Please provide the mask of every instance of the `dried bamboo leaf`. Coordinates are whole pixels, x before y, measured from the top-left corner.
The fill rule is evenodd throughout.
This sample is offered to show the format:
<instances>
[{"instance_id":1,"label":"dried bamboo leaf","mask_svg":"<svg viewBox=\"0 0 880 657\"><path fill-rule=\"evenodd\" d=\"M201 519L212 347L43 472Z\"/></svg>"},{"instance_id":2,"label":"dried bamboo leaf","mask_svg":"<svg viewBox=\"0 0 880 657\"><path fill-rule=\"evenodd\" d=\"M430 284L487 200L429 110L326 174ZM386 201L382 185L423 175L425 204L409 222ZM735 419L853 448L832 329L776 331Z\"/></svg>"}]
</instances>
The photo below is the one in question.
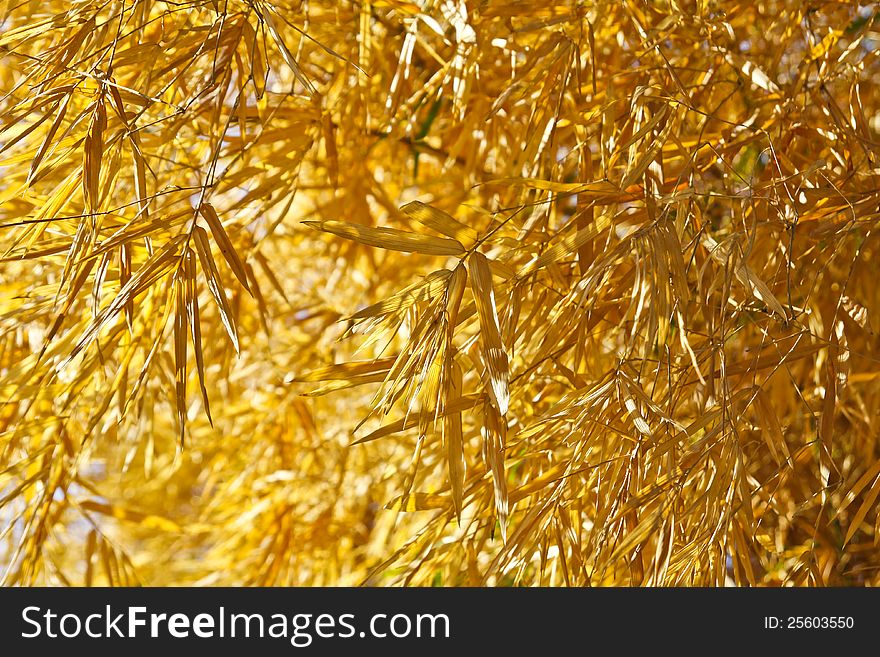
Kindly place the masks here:
<instances>
[{"instance_id":1,"label":"dried bamboo leaf","mask_svg":"<svg viewBox=\"0 0 880 657\"><path fill-rule=\"evenodd\" d=\"M182 278L176 276L175 281L174 292L176 303L173 332L174 346L175 384L175 398L179 438L181 449L184 445L186 425L186 413L187 409L186 396L187 362L187 335L188 331L187 322L186 283Z\"/></svg>"},{"instance_id":2,"label":"dried bamboo leaf","mask_svg":"<svg viewBox=\"0 0 880 657\"><path fill-rule=\"evenodd\" d=\"M107 126L106 109L102 98L98 98L93 109L88 132L85 140L83 154L83 189L87 207L90 211L94 211L99 207L100 201L99 189L102 157L104 149L103 134Z\"/></svg>"},{"instance_id":3,"label":"dried bamboo leaf","mask_svg":"<svg viewBox=\"0 0 880 657\"><path fill-rule=\"evenodd\" d=\"M294 74L297 80L306 88L309 93L314 94L318 92L311 82L305 75L300 67L287 47L275 24L271 14L272 8L268 5L266 5L262 2L258 1L253 3L267 27L272 38L275 42L285 62Z\"/></svg>"},{"instance_id":4,"label":"dried bamboo leaf","mask_svg":"<svg viewBox=\"0 0 880 657\"><path fill-rule=\"evenodd\" d=\"M875 479L863 501L851 520L843 543L848 545L871 510L875 510L877 500L880 495L880 475Z\"/></svg>"},{"instance_id":5,"label":"dried bamboo leaf","mask_svg":"<svg viewBox=\"0 0 880 657\"><path fill-rule=\"evenodd\" d=\"M472 228L460 222L445 212L419 201L413 201L399 208L401 212L429 228L452 239L469 248L479 239L478 233Z\"/></svg>"},{"instance_id":6,"label":"dried bamboo leaf","mask_svg":"<svg viewBox=\"0 0 880 657\"><path fill-rule=\"evenodd\" d=\"M240 351L239 341L234 319L226 294L223 288L222 281L211 254L210 246L206 231L199 226L194 226L193 237L203 272L207 280L209 290L216 303L222 319L223 324L236 352Z\"/></svg>"},{"instance_id":7,"label":"dried bamboo leaf","mask_svg":"<svg viewBox=\"0 0 880 657\"><path fill-rule=\"evenodd\" d=\"M216 243L225 259L243 287L250 293L251 292L248 282L244 264L229 238L214 208L210 203L204 202L199 209L200 213L206 220Z\"/></svg>"},{"instance_id":8,"label":"dried bamboo leaf","mask_svg":"<svg viewBox=\"0 0 880 657\"><path fill-rule=\"evenodd\" d=\"M432 255L440 255L453 256L463 254L465 250L459 241L423 235L384 227L376 228L340 221L304 221L304 225L370 246L391 250Z\"/></svg>"},{"instance_id":9,"label":"dried bamboo leaf","mask_svg":"<svg viewBox=\"0 0 880 657\"><path fill-rule=\"evenodd\" d=\"M449 284L448 278L454 273L446 268L429 274L421 280L416 282L385 300L369 306L351 315L348 319L357 320L383 316L410 308L420 302L425 302L435 298L446 290Z\"/></svg>"},{"instance_id":10,"label":"dried bamboo leaf","mask_svg":"<svg viewBox=\"0 0 880 657\"><path fill-rule=\"evenodd\" d=\"M509 402L508 377L508 358L502 341L489 262L481 253L475 252L469 257L468 262L472 290L480 322L480 336L490 384L488 391L495 407L503 418L507 413Z\"/></svg>"},{"instance_id":11,"label":"dried bamboo leaf","mask_svg":"<svg viewBox=\"0 0 880 657\"><path fill-rule=\"evenodd\" d=\"M417 492L408 496L405 502L402 495L387 503L384 508L390 510L398 510L404 512L410 512L441 509L445 509L449 506L450 500L448 496L432 493Z\"/></svg>"},{"instance_id":12,"label":"dried bamboo leaf","mask_svg":"<svg viewBox=\"0 0 880 657\"><path fill-rule=\"evenodd\" d=\"M444 436L447 447L447 458L448 472L454 509L460 524L463 505L464 482L466 471L466 463L464 451L464 442L462 430L462 418L460 412L447 412L444 424ZM463 393L463 379L461 369L449 353L443 368L447 375L446 399L453 401L460 399Z\"/></svg>"},{"instance_id":13,"label":"dried bamboo leaf","mask_svg":"<svg viewBox=\"0 0 880 657\"><path fill-rule=\"evenodd\" d=\"M206 414L209 422L213 427L213 419L211 415L209 399L205 383L205 371L204 352L202 347L201 324L199 309L198 293L196 287L197 277L195 255L191 249L187 249L184 254L183 267L183 274L185 282L185 301L187 320L190 330L196 362L199 383Z\"/></svg>"},{"instance_id":14,"label":"dried bamboo leaf","mask_svg":"<svg viewBox=\"0 0 880 657\"><path fill-rule=\"evenodd\" d=\"M503 542L507 543L507 536L509 516L509 499L507 477L505 466L505 457L507 426L504 419L492 405L485 403L484 408L485 425L483 439L485 443L485 451L489 468L492 474L495 508L501 529Z\"/></svg>"}]
</instances>

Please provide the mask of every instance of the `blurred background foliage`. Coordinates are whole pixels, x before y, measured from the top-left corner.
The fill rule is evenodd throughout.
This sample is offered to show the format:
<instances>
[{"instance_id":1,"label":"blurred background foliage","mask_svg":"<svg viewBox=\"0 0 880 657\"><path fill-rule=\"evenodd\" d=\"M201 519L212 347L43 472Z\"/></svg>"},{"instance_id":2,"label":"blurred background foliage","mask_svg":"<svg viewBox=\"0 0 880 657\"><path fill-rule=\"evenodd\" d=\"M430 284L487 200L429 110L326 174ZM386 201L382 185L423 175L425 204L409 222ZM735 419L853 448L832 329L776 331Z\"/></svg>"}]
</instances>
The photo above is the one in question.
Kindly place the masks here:
<instances>
[{"instance_id":1,"label":"blurred background foliage","mask_svg":"<svg viewBox=\"0 0 880 657\"><path fill-rule=\"evenodd\" d=\"M0 581L7 585L877 585L880 581L880 477L877 254L880 20L874 3L812 1L292 0L0 0Z\"/></svg>"}]
</instances>

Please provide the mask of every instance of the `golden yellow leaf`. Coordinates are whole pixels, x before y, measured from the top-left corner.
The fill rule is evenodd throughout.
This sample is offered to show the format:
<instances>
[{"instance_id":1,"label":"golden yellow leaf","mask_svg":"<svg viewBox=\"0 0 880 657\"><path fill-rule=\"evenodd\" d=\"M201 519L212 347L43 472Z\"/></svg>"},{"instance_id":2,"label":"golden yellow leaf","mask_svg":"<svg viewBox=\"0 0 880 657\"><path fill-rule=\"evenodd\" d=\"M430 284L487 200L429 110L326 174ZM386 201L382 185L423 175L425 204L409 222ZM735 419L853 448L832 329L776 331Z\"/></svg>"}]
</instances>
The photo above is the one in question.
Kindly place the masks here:
<instances>
[{"instance_id":1,"label":"golden yellow leaf","mask_svg":"<svg viewBox=\"0 0 880 657\"><path fill-rule=\"evenodd\" d=\"M488 260L480 252L474 252L468 260L472 290L480 322L480 333L485 363L487 368L490 385L488 391L495 407L503 417L507 412L509 401L508 378L508 360L501 336L491 271Z\"/></svg>"},{"instance_id":2,"label":"golden yellow leaf","mask_svg":"<svg viewBox=\"0 0 880 657\"><path fill-rule=\"evenodd\" d=\"M200 226L195 226L193 233L193 239L209 289L216 303L222 319L223 325L237 353L240 348L234 318L225 293L220 276L213 259L207 234Z\"/></svg>"},{"instance_id":3,"label":"golden yellow leaf","mask_svg":"<svg viewBox=\"0 0 880 657\"><path fill-rule=\"evenodd\" d=\"M431 255L441 255L452 256L464 254L465 248L456 240L433 237L384 227L376 228L340 221L303 221L304 224L319 230L374 247L398 251L420 253Z\"/></svg>"},{"instance_id":4,"label":"golden yellow leaf","mask_svg":"<svg viewBox=\"0 0 880 657\"><path fill-rule=\"evenodd\" d=\"M244 263L231 242L213 206L209 203L203 202L198 210L207 222L216 243L231 269L243 287L250 293L251 291L248 282Z\"/></svg>"},{"instance_id":5,"label":"golden yellow leaf","mask_svg":"<svg viewBox=\"0 0 880 657\"><path fill-rule=\"evenodd\" d=\"M479 239L478 233L472 228L460 222L445 212L419 201L413 201L399 208L401 212L429 228L449 237L469 248Z\"/></svg>"}]
</instances>

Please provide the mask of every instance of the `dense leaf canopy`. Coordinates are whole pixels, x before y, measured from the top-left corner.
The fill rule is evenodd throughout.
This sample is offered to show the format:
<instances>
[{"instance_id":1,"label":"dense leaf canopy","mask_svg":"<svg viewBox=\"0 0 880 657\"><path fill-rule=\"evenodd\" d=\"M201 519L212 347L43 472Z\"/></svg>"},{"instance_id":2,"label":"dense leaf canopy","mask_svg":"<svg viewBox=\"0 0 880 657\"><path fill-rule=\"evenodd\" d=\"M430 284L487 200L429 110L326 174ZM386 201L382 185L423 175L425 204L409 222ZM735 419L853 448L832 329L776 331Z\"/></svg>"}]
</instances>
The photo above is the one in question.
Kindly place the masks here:
<instances>
[{"instance_id":1,"label":"dense leaf canopy","mask_svg":"<svg viewBox=\"0 0 880 657\"><path fill-rule=\"evenodd\" d=\"M0 21L0 578L3 584L496 585L880 585L880 363L872 321L880 305L875 227L880 213L880 22L874 5L824 1L604 0L1 0Z\"/></svg>"}]
</instances>

